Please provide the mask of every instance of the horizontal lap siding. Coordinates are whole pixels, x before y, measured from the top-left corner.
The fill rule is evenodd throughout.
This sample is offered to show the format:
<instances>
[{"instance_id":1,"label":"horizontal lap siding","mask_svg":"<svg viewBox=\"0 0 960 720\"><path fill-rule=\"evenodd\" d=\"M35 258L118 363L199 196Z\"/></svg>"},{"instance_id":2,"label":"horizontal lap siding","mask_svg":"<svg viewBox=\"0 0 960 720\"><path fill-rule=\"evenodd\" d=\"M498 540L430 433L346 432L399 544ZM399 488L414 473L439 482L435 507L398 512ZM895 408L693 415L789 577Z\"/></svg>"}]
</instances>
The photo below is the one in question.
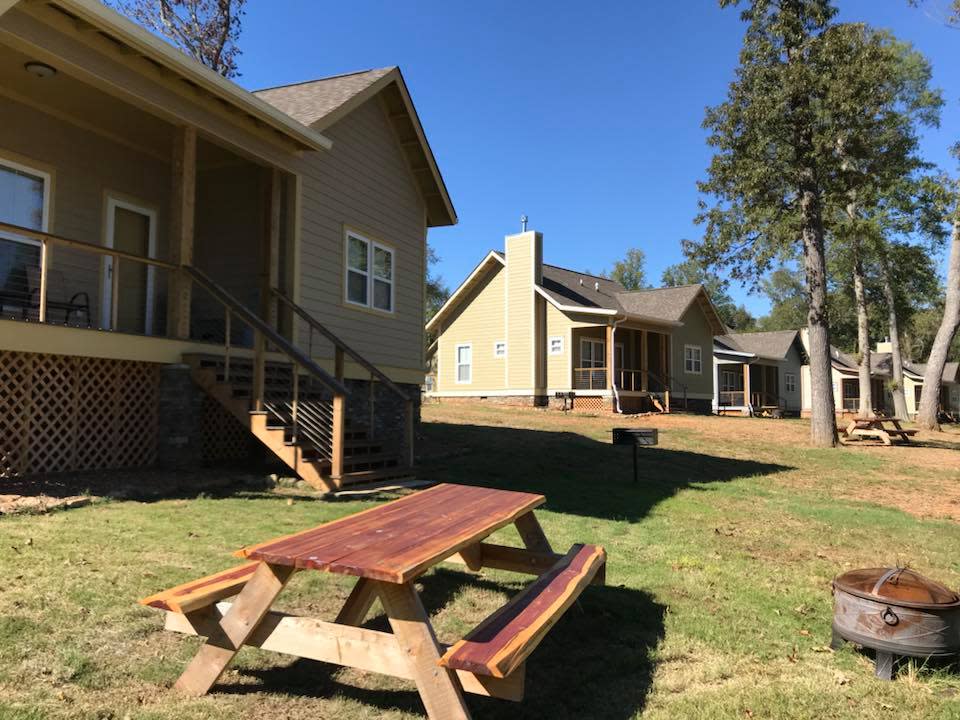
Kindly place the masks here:
<instances>
[{"instance_id":1,"label":"horizontal lap siding","mask_svg":"<svg viewBox=\"0 0 960 720\"><path fill-rule=\"evenodd\" d=\"M551 304L546 303L546 347L547 385L549 389L565 389L571 387L571 358L572 348L571 329L573 324L567 316ZM562 337L563 351L559 354L551 355L549 349L551 337Z\"/></svg>"},{"instance_id":2,"label":"horizontal lap siding","mask_svg":"<svg viewBox=\"0 0 960 720\"><path fill-rule=\"evenodd\" d=\"M801 411L801 371L802 359L795 345L789 351L783 364L779 366L779 391L780 397L785 401L785 409L789 411ZM786 388L786 377L787 372L793 374L795 378L796 389L792 392L788 392Z\"/></svg>"},{"instance_id":3,"label":"horizontal lap siding","mask_svg":"<svg viewBox=\"0 0 960 720\"><path fill-rule=\"evenodd\" d=\"M311 314L374 364L411 369L422 369L425 232L424 206L405 158L379 100L375 97L324 132L334 142L331 152L314 154L304 159L302 174L302 222L300 255L301 303ZM347 226L395 249L395 313L390 315L344 305L344 230ZM315 355L330 356L331 347L316 345ZM306 344L305 328L300 341Z\"/></svg>"},{"instance_id":4,"label":"horizontal lap siding","mask_svg":"<svg viewBox=\"0 0 960 720\"><path fill-rule=\"evenodd\" d=\"M0 104L0 156L53 173L50 231L58 235L100 245L104 243L105 193L109 191L154 209L158 214L157 255L164 258L167 253L166 219L168 215L170 183L169 166L151 157L77 127L70 123L5 97ZM54 295L84 291L89 293L95 324L98 318L100 287L100 259L82 251L56 248L52 256L54 273L63 273L66 287L60 290L52 282L51 291ZM156 291L160 297L165 293L165 282L156 282Z\"/></svg>"},{"instance_id":5,"label":"horizontal lap siding","mask_svg":"<svg viewBox=\"0 0 960 720\"><path fill-rule=\"evenodd\" d=\"M438 385L438 391L474 392L480 396L485 392L499 391L505 388L506 359L494 357L494 343L505 340L504 313L504 287L506 272L502 267L498 268L462 300L459 311L445 324L438 348L440 355ZM456 382L456 348L458 344L472 344L472 383L464 384ZM508 346L508 354L512 349Z\"/></svg>"},{"instance_id":6,"label":"horizontal lap siding","mask_svg":"<svg viewBox=\"0 0 960 720\"><path fill-rule=\"evenodd\" d=\"M705 397L713 395L713 369L712 360L713 334L706 317L699 304L694 301L681 318L683 326L672 330L671 364L672 375L676 382L674 390L678 391L685 385L688 393ZM702 370L701 375L685 373L684 348L686 344L699 346L701 350Z\"/></svg>"}]
</instances>

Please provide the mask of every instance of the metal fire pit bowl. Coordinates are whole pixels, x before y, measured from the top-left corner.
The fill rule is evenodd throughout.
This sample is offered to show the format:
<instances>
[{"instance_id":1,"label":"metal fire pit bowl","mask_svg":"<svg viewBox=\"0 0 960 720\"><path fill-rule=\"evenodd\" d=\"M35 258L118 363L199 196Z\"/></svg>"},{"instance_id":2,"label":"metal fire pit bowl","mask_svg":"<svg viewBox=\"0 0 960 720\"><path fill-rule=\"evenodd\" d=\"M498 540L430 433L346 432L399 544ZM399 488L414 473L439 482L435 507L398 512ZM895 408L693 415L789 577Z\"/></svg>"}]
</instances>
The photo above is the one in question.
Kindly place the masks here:
<instances>
[{"instance_id":1,"label":"metal fire pit bowl","mask_svg":"<svg viewBox=\"0 0 960 720\"><path fill-rule=\"evenodd\" d=\"M960 654L960 596L942 585L912 570L904 568L870 568L850 571L835 578L833 582L834 612L832 646L836 648L848 641L876 651L876 676L890 681L897 657L942 658Z\"/></svg>"}]
</instances>

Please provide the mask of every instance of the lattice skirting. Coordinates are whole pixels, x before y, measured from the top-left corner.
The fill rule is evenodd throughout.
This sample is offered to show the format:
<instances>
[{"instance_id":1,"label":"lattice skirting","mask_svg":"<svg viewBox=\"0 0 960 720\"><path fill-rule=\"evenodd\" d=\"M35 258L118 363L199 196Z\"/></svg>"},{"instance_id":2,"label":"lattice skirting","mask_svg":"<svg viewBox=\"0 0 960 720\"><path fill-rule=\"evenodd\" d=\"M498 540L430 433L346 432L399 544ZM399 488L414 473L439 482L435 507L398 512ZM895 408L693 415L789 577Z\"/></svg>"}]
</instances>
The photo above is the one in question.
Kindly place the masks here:
<instances>
[{"instance_id":1,"label":"lattice skirting","mask_svg":"<svg viewBox=\"0 0 960 720\"><path fill-rule=\"evenodd\" d=\"M249 457L253 440L249 429L245 427L218 402L207 395L203 401L201 413L201 424L202 456L204 463L210 464L226 461L242 460Z\"/></svg>"},{"instance_id":2,"label":"lattice skirting","mask_svg":"<svg viewBox=\"0 0 960 720\"><path fill-rule=\"evenodd\" d=\"M0 351L0 478L37 473L148 466L155 462L157 449L159 364L132 361Z\"/></svg>"},{"instance_id":3,"label":"lattice skirting","mask_svg":"<svg viewBox=\"0 0 960 720\"><path fill-rule=\"evenodd\" d=\"M602 411L610 409L611 399L597 396L575 396L573 406L575 410L592 411Z\"/></svg>"}]
</instances>

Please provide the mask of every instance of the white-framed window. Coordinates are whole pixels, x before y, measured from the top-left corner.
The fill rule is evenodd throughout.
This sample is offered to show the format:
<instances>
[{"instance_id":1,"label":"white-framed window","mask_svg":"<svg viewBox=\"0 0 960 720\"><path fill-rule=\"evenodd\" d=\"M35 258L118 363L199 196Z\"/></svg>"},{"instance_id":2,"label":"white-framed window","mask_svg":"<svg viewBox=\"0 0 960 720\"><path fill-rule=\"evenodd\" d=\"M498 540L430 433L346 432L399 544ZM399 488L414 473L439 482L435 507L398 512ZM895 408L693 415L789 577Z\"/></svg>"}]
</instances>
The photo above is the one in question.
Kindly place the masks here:
<instances>
[{"instance_id":1,"label":"white-framed window","mask_svg":"<svg viewBox=\"0 0 960 720\"><path fill-rule=\"evenodd\" d=\"M603 340L588 338L581 338L580 349L580 366L583 368L601 368L605 367L605 354L604 350L605 344Z\"/></svg>"},{"instance_id":2,"label":"white-framed window","mask_svg":"<svg viewBox=\"0 0 960 720\"><path fill-rule=\"evenodd\" d=\"M796 379L796 375L793 373L785 373L784 379L785 383L785 388L787 392L796 392L797 388Z\"/></svg>"},{"instance_id":3,"label":"white-framed window","mask_svg":"<svg viewBox=\"0 0 960 720\"><path fill-rule=\"evenodd\" d=\"M494 344L494 358L502 358L506 357L507 351L507 343L504 341L496 341Z\"/></svg>"},{"instance_id":4,"label":"white-framed window","mask_svg":"<svg viewBox=\"0 0 960 720\"><path fill-rule=\"evenodd\" d=\"M469 384L472 380L472 344L462 344L456 346L456 382L459 384Z\"/></svg>"},{"instance_id":5,"label":"white-framed window","mask_svg":"<svg viewBox=\"0 0 960 720\"><path fill-rule=\"evenodd\" d=\"M733 392L738 390L737 384L737 377L738 373L728 370L721 370L721 392Z\"/></svg>"},{"instance_id":6,"label":"white-framed window","mask_svg":"<svg viewBox=\"0 0 960 720\"><path fill-rule=\"evenodd\" d=\"M395 250L352 231L347 231L345 241L345 298L348 303L391 313L394 311L395 289Z\"/></svg>"},{"instance_id":7,"label":"white-framed window","mask_svg":"<svg viewBox=\"0 0 960 720\"><path fill-rule=\"evenodd\" d=\"M563 354L564 348L564 340L562 336L551 336L548 341L549 355L558 355Z\"/></svg>"},{"instance_id":8,"label":"white-framed window","mask_svg":"<svg viewBox=\"0 0 960 720\"><path fill-rule=\"evenodd\" d=\"M49 231L49 218L51 175L47 173L0 157L0 221L38 231ZM11 232L0 231L0 291L6 295L27 299L31 291L30 275L40 267L40 241Z\"/></svg>"},{"instance_id":9,"label":"white-framed window","mask_svg":"<svg viewBox=\"0 0 960 720\"><path fill-rule=\"evenodd\" d=\"M684 345L684 371L688 374L702 374L702 350L700 346L692 345Z\"/></svg>"}]
</instances>

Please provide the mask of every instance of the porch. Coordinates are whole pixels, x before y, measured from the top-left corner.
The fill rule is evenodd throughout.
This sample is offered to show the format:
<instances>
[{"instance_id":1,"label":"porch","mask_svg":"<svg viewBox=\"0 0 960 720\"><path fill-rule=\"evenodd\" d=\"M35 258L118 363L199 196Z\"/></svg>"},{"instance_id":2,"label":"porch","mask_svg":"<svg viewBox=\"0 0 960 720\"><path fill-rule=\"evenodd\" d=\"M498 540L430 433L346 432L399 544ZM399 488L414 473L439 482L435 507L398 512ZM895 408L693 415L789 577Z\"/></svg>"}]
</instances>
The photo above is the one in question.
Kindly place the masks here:
<instances>
[{"instance_id":1,"label":"porch","mask_svg":"<svg viewBox=\"0 0 960 720\"><path fill-rule=\"evenodd\" d=\"M766 414L781 413L787 410L787 403L780 394L781 372L777 365L716 360L715 365L716 409L719 414L733 413L744 414Z\"/></svg>"},{"instance_id":2,"label":"porch","mask_svg":"<svg viewBox=\"0 0 960 720\"><path fill-rule=\"evenodd\" d=\"M860 410L860 390L859 377L843 377L841 381L840 406L841 414L858 414ZM889 408L886 401L887 390L882 378L871 378L871 393L874 413L885 414Z\"/></svg>"},{"instance_id":3,"label":"porch","mask_svg":"<svg viewBox=\"0 0 960 720\"><path fill-rule=\"evenodd\" d=\"M669 368L670 334L641 328L602 326L575 328L572 332L572 369L571 388L579 394L593 394L619 398L624 412L638 411L649 406L667 412L670 406L671 384Z\"/></svg>"},{"instance_id":4,"label":"porch","mask_svg":"<svg viewBox=\"0 0 960 720\"><path fill-rule=\"evenodd\" d=\"M177 52L152 46L149 36L132 42L96 9L61 0L41 3L22 3L0 16L0 125L4 128L0 172L0 370L18 383L0 402L3 430L0 475L37 471L35 444L60 444L39 467L47 471L76 469L79 443L109 444L121 430L98 441L96 429L125 425L103 412L82 405L79 395L101 392L69 358L97 358L100 376L123 400L124 413L144 428L129 443L154 447L137 458L157 456L159 367L186 363L204 394L219 406L222 423L236 422L314 486L330 489L352 474L386 467L372 456L395 456L395 471L410 466L415 410L412 397L299 306L300 152L329 148L329 141L206 74L190 75ZM403 437L374 437L384 394L402 396ZM43 382L31 382L31 368L46 367ZM382 446L362 463L351 456ZM363 392L349 384L352 378L365 378ZM81 440L80 425L91 430Z\"/></svg>"}]
</instances>

